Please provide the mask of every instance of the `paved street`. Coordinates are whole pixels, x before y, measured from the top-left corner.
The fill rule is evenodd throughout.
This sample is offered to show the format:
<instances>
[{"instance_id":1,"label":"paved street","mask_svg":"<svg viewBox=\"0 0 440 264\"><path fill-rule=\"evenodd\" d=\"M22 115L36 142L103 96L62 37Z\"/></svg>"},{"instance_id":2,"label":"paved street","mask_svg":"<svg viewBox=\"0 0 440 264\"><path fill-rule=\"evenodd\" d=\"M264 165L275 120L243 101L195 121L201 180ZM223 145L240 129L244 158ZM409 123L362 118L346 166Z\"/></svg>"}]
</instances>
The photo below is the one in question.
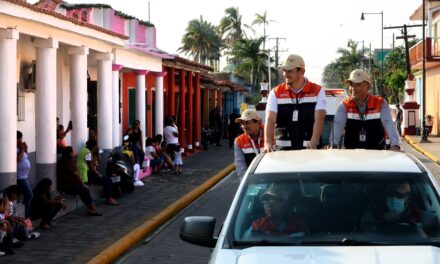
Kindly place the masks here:
<instances>
[{"instance_id":1,"label":"paved street","mask_svg":"<svg viewBox=\"0 0 440 264\"><path fill-rule=\"evenodd\" d=\"M206 215L216 217L216 230L214 234L218 234L239 184L239 181L234 172L195 202L186 210L173 219L156 234L148 238L147 241L131 252L122 257L117 263L120 264L135 264L139 263L160 264L168 264L185 263L190 264L203 263L207 263L211 252L210 248L193 245L180 240L179 235L180 227L184 217L192 215Z\"/></svg>"}]
</instances>

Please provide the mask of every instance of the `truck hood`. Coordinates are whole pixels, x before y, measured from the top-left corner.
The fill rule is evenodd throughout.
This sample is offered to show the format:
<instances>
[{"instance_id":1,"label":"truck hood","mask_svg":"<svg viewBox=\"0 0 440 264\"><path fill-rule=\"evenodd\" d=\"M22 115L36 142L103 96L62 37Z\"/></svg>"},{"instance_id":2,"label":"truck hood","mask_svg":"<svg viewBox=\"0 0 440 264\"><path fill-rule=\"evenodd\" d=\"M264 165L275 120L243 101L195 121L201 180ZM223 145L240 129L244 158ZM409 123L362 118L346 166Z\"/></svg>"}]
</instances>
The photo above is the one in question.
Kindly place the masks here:
<instances>
[{"instance_id":1,"label":"truck hood","mask_svg":"<svg viewBox=\"0 0 440 264\"><path fill-rule=\"evenodd\" d=\"M366 263L370 264L377 263L433 263L440 264L440 249L432 246L335 246L333 247L253 247L242 250L228 249L222 249L218 251L217 255L213 256L210 263L218 264L223 263L252 264L272 264L293 263L297 264L340 263Z\"/></svg>"}]
</instances>

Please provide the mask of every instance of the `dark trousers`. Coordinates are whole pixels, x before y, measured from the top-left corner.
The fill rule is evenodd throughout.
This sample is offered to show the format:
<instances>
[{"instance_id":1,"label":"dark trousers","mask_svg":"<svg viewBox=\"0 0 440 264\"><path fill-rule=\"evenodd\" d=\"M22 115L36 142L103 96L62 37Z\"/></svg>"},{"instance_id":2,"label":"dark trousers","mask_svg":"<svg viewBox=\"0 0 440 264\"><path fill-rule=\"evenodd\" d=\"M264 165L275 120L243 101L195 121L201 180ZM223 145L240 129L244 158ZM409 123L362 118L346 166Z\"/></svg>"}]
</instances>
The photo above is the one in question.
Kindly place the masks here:
<instances>
[{"instance_id":1,"label":"dark trousers","mask_svg":"<svg viewBox=\"0 0 440 264\"><path fill-rule=\"evenodd\" d=\"M38 207L32 210L31 219L34 220L41 219L40 227L46 224L50 224L52 220L61 209L62 205L58 203L54 204L55 203L43 203L35 206Z\"/></svg>"},{"instance_id":2,"label":"dark trousers","mask_svg":"<svg viewBox=\"0 0 440 264\"><path fill-rule=\"evenodd\" d=\"M106 176L103 176L101 177L95 174L93 171L89 170L88 175L88 183L91 184L98 185L102 185L104 190L104 193L107 199L112 197L112 184L113 184L110 178Z\"/></svg>"},{"instance_id":3,"label":"dark trousers","mask_svg":"<svg viewBox=\"0 0 440 264\"><path fill-rule=\"evenodd\" d=\"M88 188L82 185L75 185L77 186L72 186L72 188L68 190L66 190L66 193L72 195L78 195L83 203L86 205L88 205L93 202L93 199Z\"/></svg>"},{"instance_id":4,"label":"dark trousers","mask_svg":"<svg viewBox=\"0 0 440 264\"><path fill-rule=\"evenodd\" d=\"M26 179L19 179L17 180L17 184L21 191L23 195L23 203L25 206L25 218L28 218L30 215L30 206L33 196L33 192L29 181L26 177Z\"/></svg>"}]
</instances>

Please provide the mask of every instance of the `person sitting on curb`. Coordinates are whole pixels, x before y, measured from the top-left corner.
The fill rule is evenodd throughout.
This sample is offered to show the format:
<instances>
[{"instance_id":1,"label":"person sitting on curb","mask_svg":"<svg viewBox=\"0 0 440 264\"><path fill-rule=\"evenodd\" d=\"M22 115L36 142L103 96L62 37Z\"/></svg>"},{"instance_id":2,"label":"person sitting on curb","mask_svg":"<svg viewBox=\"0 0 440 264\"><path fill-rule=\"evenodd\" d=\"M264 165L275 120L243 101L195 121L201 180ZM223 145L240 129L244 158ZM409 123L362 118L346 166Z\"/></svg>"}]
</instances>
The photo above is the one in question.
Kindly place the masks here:
<instances>
[{"instance_id":1,"label":"person sitting on curb","mask_svg":"<svg viewBox=\"0 0 440 264\"><path fill-rule=\"evenodd\" d=\"M119 203L114 199L112 194L113 184L110 178L102 175L98 172L97 167L96 160L93 159L92 153L96 152L97 148L97 144L96 140L91 139L86 142L86 145L81 148L77 156L77 166L80 174L81 180L85 183L91 184L102 185L104 190L107 205L119 205Z\"/></svg>"},{"instance_id":2,"label":"person sitting on curb","mask_svg":"<svg viewBox=\"0 0 440 264\"><path fill-rule=\"evenodd\" d=\"M149 158L150 162L150 165L152 169L152 173L157 174L159 174L161 171L164 164L163 160L161 160L159 156L156 152L154 147L153 146L153 140L151 137L147 137L145 145L146 145L145 150L145 156Z\"/></svg>"},{"instance_id":3,"label":"person sitting on curb","mask_svg":"<svg viewBox=\"0 0 440 264\"><path fill-rule=\"evenodd\" d=\"M16 208L14 202L16 202L20 194L20 190L17 185L12 185L8 187L3 191L9 202L9 206L6 215L5 219L9 222L13 236L13 238L18 240L16 243L19 241L23 241L36 239L40 236L40 232L32 232L32 223L30 219L25 219L21 217L16 216Z\"/></svg>"},{"instance_id":4,"label":"person sitting on curb","mask_svg":"<svg viewBox=\"0 0 440 264\"><path fill-rule=\"evenodd\" d=\"M122 153L129 157L132 167L133 165L134 179L134 186L139 187L144 186L144 183L139 179L140 175L140 165L136 162L135 153L134 155L133 145L131 141L129 140L129 136L124 136L123 149Z\"/></svg>"},{"instance_id":5,"label":"person sitting on curb","mask_svg":"<svg viewBox=\"0 0 440 264\"><path fill-rule=\"evenodd\" d=\"M155 150L155 151L161 160L167 165L167 169L171 170L176 171L176 168L171 159L168 155L163 149L162 146L163 140L163 136L160 134L156 134L153 138L153 146Z\"/></svg>"},{"instance_id":6,"label":"person sitting on curb","mask_svg":"<svg viewBox=\"0 0 440 264\"><path fill-rule=\"evenodd\" d=\"M9 222L5 219L6 217L6 213L8 209L9 206L8 201L6 195L5 197L1 191L0 193L0 256L5 255L10 255L14 254L14 250L13 252L12 247L13 236L11 230L10 232L10 227Z\"/></svg>"},{"instance_id":7,"label":"person sitting on curb","mask_svg":"<svg viewBox=\"0 0 440 264\"><path fill-rule=\"evenodd\" d=\"M53 227L51 221L58 213L62 209L64 210L66 207L62 193L53 199L51 195L52 181L48 178L44 178L40 180L34 190L34 195L31 203L30 212L31 220L36 220L41 219L40 228L47 230Z\"/></svg>"},{"instance_id":8,"label":"person sitting on curb","mask_svg":"<svg viewBox=\"0 0 440 264\"><path fill-rule=\"evenodd\" d=\"M251 163L255 156L263 151L264 147L264 127L261 122L260 118L257 111L252 109L247 109L242 113L241 117L235 119L235 122L240 125L245 133L242 134L235 139L234 146L234 156L237 176L241 179L244 175L248 167Z\"/></svg>"},{"instance_id":9,"label":"person sitting on curb","mask_svg":"<svg viewBox=\"0 0 440 264\"><path fill-rule=\"evenodd\" d=\"M89 187L83 183L79 175L79 172L75 162L74 163L76 154L71 146L67 146L63 151L61 158L57 165L57 181L59 184L59 190L68 194L74 195L78 195L83 203L87 207L86 214L93 216L101 216L102 214L98 213L92 197L90 191Z\"/></svg>"}]
</instances>

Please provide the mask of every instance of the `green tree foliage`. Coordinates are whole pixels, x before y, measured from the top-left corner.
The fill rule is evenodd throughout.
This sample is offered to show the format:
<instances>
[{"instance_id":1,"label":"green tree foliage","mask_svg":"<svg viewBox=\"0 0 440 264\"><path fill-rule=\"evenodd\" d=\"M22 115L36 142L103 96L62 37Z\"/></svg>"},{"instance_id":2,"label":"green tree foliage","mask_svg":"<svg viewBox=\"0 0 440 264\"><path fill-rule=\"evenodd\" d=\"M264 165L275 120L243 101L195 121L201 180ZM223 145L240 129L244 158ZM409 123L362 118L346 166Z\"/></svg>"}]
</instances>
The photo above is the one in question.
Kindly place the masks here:
<instances>
[{"instance_id":1,"label":"green tree foliage","mask_svg":"<svg viewBox=\"0 0 440 264\"><path fill-rule=\"evenodd\" d=\"M222 46L222 42L216 27L210 23L206 21L201 17L197 20L193 20L189 21L186 32L182 38L182 46L177 50L193 57L195 61L206 64L208 61L212 64L220 59L220 50Z\"/></svg>"},{"instance_id":2,"label":"green tree foliage","mask_svg":"<svg viewBox=\"0 0 440 264\"><path fill-rule=\"evenodd\" d=\"M386 56L385 61L384 67L385 71L384 76L384 83L385 87L383 96L387 99L389 103L396 104L401 102L404 94L404 89L405 81L407 78L407 61L405 53L405 49L403 46L396 47L396 48Z\"/></svg>"},{"instance_id":3,"label":"green tree foliage","mask_svg":"<svg viewBox=\"0 0 440 264\"><path fill-rule=\"evenodd\" d=\"M349 75L351 71L357 68L363 68L365 69L368 62L364 54L368 54L369 50L358 49L358 44L352 40L348 40L349 44L347 48L339 48L337 51L338 57L332 62L327 65L324 69L322 77L322 82L325 87L341 88L346 86L344 82Z\"/></svg>"},{"instance_id":4,"label":"green tree foliage","mask_svg":"<svg viewBox=\"0 0 440 264\"><path fill-rule=\"evenodd\" d=\"M267 36L266 35L266 25L267 25L272 22L277 22L274 20L269 20L267 16L267 12L265 11L261 14L256 13L255 15L256 17L252 23L252 25L263 25L263 50L265 50L266 46L266 44L265 46Z\"/></svg>"},{"instance_id":5,"label":"green tree foliage","mask_svg":"<svg viewBox=\"0 0 440 264\"><path fill-rule=\"evenodd\" d=\"M259 49L264 39L262 36L261 38L257 39L242 39L236 42L231 51L227 53L230 57L230 61L238 62L235 73L243 77L253 85L255 86L258 82L258 77L259 73L263 70L267 70L267 54Z\"/></svg>"}]
</instances>

